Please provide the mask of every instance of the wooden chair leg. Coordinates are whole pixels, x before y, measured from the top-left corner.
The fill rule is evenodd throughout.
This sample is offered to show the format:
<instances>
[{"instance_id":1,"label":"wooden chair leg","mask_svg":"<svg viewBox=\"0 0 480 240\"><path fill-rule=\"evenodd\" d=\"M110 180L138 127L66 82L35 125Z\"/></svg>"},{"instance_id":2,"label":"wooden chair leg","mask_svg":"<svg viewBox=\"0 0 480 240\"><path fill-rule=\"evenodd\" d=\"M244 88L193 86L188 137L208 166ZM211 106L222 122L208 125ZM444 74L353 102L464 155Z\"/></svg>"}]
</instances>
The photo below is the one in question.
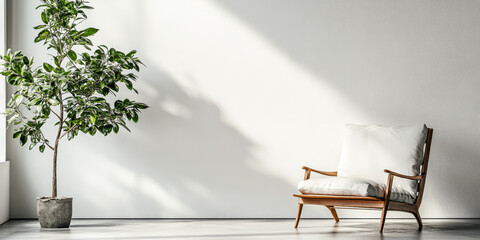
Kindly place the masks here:
<instances>
[{"instance_id":1,"label":"wooden chair leg","mask_svg":"<svg viewBox=\"0 0 480 240\"><path fill-rule=\"evenodd\" d=\"M419 230L421 230L423 228L423 224L419 213L418 210L417 211L412 213L416 219L419 226Z\"/></svg>"},{"instance_id":2,"label":"wooden chair leg","mask_svg":"<svg viewBox=\"0 0 480 240\"><path fill-rule=\"evenodd\" d=\"M379 232L382 233L383 231L385 221L387 213L387 207L384 207L382 213L381 221L380 224L380 228Z\"/></svg>"},{"instance_id":3,"label":"wooden chair leg","mask_svg":"<svg viewBox=\"0 0 480 240\"><path fill-rule=\"evenodd\" d=\"M385 222L388 209L390 200L392 186L393 184L393 177L395 177L391 174L389 174L388 177L387 182L387 186L385 191L384 206L383 208L381 220L379 232L381 233L383 232L384 224Z\"/></svg>"},{"instance_id":4,"label":"wooden chair leg","mask_svg":"<svg viewBox=\"0 0 480 240\"><path fill-rule=\"evenodd\" d=\"M339 219L335 208L333 207L335 206L326 206L330 211L336 223L340 222L339 221Z\"/></svg>"},{"instance_id":5,"label":"wooden chair leg","mask_svg":"<svg viewBox=\"0 0 480 240\"><path fill-rule=\"evenodd\" d=\"M302 211L303 207L303 204L301 204L299 203L297 214L296 218L295 225L294 227L297 228L298 226Z\"/></svg>"}]
</instances>

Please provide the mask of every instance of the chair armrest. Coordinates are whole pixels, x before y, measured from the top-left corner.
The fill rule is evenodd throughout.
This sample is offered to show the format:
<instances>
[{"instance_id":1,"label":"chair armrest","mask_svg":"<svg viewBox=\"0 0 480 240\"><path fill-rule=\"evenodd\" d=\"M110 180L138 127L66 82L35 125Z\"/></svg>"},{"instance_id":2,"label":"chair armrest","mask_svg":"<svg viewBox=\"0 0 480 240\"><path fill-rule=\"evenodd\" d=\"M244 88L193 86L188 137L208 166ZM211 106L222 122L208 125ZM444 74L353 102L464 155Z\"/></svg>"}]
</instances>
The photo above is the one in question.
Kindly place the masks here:
<instances>
[{"instance_id":1,"label":"chair armrest","mask_svg":"<svg viewBox=\"0 0 480 240\"><path fill-rule=\"evenodd\" d=\"M407 179L416 180L422 180L424 177L424 175L410 176L405 175L398 173L395 172L387 169L385 169L384 172L394 176L403 178Z\"/></svg>"},{"instance_id":2,"label":"chair armrest","mask_svg":"<svg viewBox=\"0 0 480 240\"><path fill-rule=\"evenodd\" d=\"M304 166L301 168L305 170L305 175L304 180L306 180L310 178L310 173L313 172L328 176L337 176L337 171L330 171L332 172L322 171L318 170Z\"/></svg>"},{"instance_id":3,"label":"chair armrest","mask_svg":"<svg viewBox=\"0 0 480 240\"><path fill-rule=\"evenodd\" d=\"M384 169L384 173L388 173L387 183L384 198L385 203L384 208L387 209L390 201L390 198L392 190L393 181L395 176L398 177L413 180L420 180L424 179L425 175L410 176L401 174L387 169Z\"/></svg>"}]
</instances>

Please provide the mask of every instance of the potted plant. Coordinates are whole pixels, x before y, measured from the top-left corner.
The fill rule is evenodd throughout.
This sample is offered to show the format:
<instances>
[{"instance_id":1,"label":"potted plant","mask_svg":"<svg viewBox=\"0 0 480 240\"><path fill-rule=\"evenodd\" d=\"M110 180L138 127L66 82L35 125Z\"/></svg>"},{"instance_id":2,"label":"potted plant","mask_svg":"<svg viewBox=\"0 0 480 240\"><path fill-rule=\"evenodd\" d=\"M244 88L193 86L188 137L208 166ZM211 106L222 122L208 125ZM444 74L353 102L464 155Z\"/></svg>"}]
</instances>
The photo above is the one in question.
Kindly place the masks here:
<instances>
[{"instance_id":1,"label":"potted plant","mask_svg":"<svg viewBox=\"0 0 480 240\"><path fill-rule=\"evenodd\" d=\"M93 135L100 133L106 136L111 133L118 133L120 127L127 129L126 120L137 122L139 110L148 108L146 104L126 99L119 99L116 94L123 85L129 90L138 93L133 84L138 77L132 71L139 71L139 65L143 63L135 56L136 50L126 54L115 49L101 45L92 50L93 44L89 38L99 30L95 28L79 29L80 24L87 18L84 10L93 9L83 0L41 0L41 4L37 8L42 8L41 17L43 24L35 27L39 32L34 42L42 42L52 54L51 63L44 62L40 65L34 65L33 58L29 58L18 51L14 53L9 49L5 55L1 56L3 68L0 73L5 76L8 83L13 86L15 91L7 105L6 112L9 126L14 126L13 138L18 138L21 146L29 144L29 150L38 147L40 152L51 150L53 157L53 179L51 197L37 198L37 212L40 225L48 228L69 227L72 214L72 198L57 197L57 157L60 141L65 138L71 140L81 133ZM45 123L54 124L58 127L52 142L44 132Z\"/></svg>"}]
</instances>

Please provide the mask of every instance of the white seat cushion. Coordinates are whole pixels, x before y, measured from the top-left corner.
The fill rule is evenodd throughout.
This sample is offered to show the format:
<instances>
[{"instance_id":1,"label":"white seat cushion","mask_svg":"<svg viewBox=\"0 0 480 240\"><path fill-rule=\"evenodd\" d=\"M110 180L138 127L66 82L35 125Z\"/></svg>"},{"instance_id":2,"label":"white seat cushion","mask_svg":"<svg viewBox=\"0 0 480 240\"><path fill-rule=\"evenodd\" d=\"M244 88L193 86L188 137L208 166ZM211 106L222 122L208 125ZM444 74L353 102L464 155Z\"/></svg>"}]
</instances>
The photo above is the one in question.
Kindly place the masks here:
<instances>
[{"instance_id":1,"label":"white seat cushion","mask_svg":"<svg viewBox=\"0 0 480 240\"><path fill-rule=\"evenodd\" d=\"M342 177L321 177L323 178L309 179L299 183L298 188L301 193L308 194L335 195L364 196L384 198L386 184L378 184L373 181L363 179ZM393 189L390 200L410 203L414 203L415 198L401 189Z\"/></svg>"},{"instance_id":2,"label":"white seat cushion","mask_svg":"<svg viewBox=\"0 0 480 240\"><path fill-rule=\"evenodd\" d=\"M423 161L423 149L427 133L427 129L425 125L394 127L377 126L373 125L367 126L347 124L345 138L338 170L338 176L342 177L366 179L380 185L386 185L388 173L384 173L384 169L388 169L406 175L414 176L419 174L420 166ZM395 192L408 194L414 199L416 198L417 186L417 181L395 177L392 188Z\"/></svg>"}]
</instances>

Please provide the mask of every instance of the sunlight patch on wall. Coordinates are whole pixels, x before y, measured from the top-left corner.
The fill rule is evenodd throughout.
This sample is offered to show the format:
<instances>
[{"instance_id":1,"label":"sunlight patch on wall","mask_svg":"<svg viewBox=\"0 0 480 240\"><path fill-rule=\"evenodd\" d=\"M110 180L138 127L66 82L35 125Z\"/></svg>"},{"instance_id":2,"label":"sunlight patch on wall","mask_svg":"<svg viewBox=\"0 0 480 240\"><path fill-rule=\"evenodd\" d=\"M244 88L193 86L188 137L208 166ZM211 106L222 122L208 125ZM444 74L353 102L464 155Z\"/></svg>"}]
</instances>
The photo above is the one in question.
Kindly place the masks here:
<instances>
[{"instance_id":1,"label":"sunlight patch on wall","mask_svg":"<svg viewBox=\"0 0 480 240\"><path fill-rule=\"evenodd\" d=\"M158 182L143 174L135 172L117 163L109 157L96 153L96 157L88 159L89 164L95 165L95 169L90 172L84 173L79 175L80 179L89 187L90 194L77 198L78 204L87 204L92 208L97 209L99 216L110 215L108 216L124 217L135 213L141 207L141 203L147 200L154 202L158 207L151 211L145 216L149 217L156 216L159 212L164 215L173 214L178 214L184 216L192 216L193 212L165 188L161 186ZM121 215L117 215L119 206L132 206L126 209L122 209ZM72 178L68 178L67 181L72 181ZM74 185L74 183L70 183L67 185Z\"/></svg>"},{"instance_id":2,"label":"sunlight patch on wall","mask_svg":"<svg viewBox=\"0 0 480 240\"><path fill-rule=\"evenodd\" d=\"M168 98L166 99L160 103L162 108L167 112L175 116L186 118L192 117L190 116L192 115L191 111L177 102L176 102L171 99Z\"/></svg>"},{"instance_id":3,"label":"sunlight patch on wall","mask_svg":"<svg viewBox=\"0 0 480 240\"><path fill-rule=\"evenodd\" d=\"M185 216L193 216L193 211L188 208L188 207L172 196L166 189L159 185L159 183L150 178L142 176L140 179L138 186L140 190L144 195L156 200L165 210L165 212L173 212L173 213Z\"/></svg>"},{"instance_id":4,"label":"sunlight patch on wall","mask_svg":"<svg viewBox=\"0 0 480 240\"><path fill-rule=\"evenodd\" d=\"M114 215L118 212L117 205L122 203L129 204L133 203L132 195L128 190L135 188L137 180L136 174L108 160L109 158L98 153L93 157L86 161L94 161L95 168L88 172L83 173L79 176L81 181L85 182L86 185L89 186L89 194L76 199L73 201L83 204L87 203L81 199L85 198L90 206L90 208L98 209L97 211L100 216L107 214ZM75 183L67 183L72 181L79 181L71 177L63 179L67 184L67 186L71 186Z\"/></svg>"},{"instance_id":5,"label":"sunlight patch on wall","mask_svg":"<svg viewBox=\"0 0 480 240\"><path fill-rule=\"evenodd\" d=\"M102 37L125 47L135 46L135 38L142 38L142 44L139 48L139 52L148 59L147 66L161 68L171 76L191 96L207 99L218 106L225 121L249 138L257 147L252 150L254 157L248 161L251 167L280 176L292 182L298 181L298 172L302 163L315 163L326 166L331 169L336 167L343 135L343 125L349 121L368 122L368 117L361 113L336 90L328 84L328 80L314 75L288 57L253 29L211 1L140 1L119 1L117 8L132 10L144 25L138 26L130 26L127 20L122 21L132 36L122 39L107 27L104 31ZM172 111L176 114L185 115L180 104L168 102L162 104L167 111ZM98 2L95 7L102 8L111 4ZM120 25L112 22L112 29ZM127 30L115 29L121 32Z\"/></svg>"}]
</instances>

